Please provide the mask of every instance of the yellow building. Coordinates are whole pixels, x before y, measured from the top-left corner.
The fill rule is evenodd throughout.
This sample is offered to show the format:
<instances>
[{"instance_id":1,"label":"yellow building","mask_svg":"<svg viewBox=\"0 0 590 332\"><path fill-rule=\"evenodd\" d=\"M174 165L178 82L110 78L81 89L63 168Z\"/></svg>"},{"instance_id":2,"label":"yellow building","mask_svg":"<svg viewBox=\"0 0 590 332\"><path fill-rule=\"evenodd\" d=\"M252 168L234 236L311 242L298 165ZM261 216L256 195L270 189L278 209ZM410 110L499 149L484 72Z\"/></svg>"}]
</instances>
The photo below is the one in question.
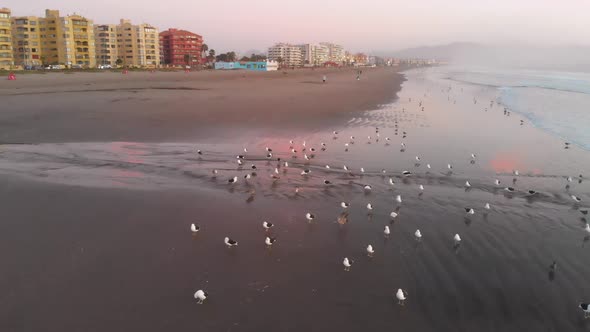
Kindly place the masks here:
<instances>
[{"instance_id":1,"label":"yellow building","mask_svg":"<svg viewBox=\"0 0 590 332\"><path fill-rule=\"evenodd\" d=\"M122 65L132 67L157 67L160 63L159 34L158 29L148 24L133 25L129 20L121 19L120 23L117 27L117 38L118 58L122 60Z\"/></svg>"},{"instance_id":2,"label":"yellow building","mask_svg":"<svg viewBox=\"0 0 590 332\"><path fill-rule=\"evenodd\" d=\"M91 68L96 66L96 60L94 30L92 21L78 15L71 15L63 17L59 16L59 11L55 10L46 10L45 18L39 19L39 30L42 46L41 51L44 64L64 65L70 67L86 67Z\"/></svg>"},{"instance_id":3,"label":"yellow building","mask_svg":"<svg viewBox=\"0 0 590 332\"><path fill-rule=\"evenodd\" d=\"M15 65L25 67L42 66L41 55L41 44L39 28L39 17L27 16L25 17L12 17L12 40L14 59Z\"/></svg>"},{"instance_id":4,"label":"yellow building","mask_svg":"<svg viewBox=\"0 0 590 332\"><path fill-rule=\"evenodd\" d=\"M97 66L104 66L108 65L114 68L116 66L116 62L118 58L117 36L117 25L95 25L94 28L95 41L96 55L96 62Z\"/></svg>"},{"instance_id":5,"label":"yellow building","mask_svg":"<svg viewBox=\"0 0 590 332\"><path fill-rule=\"evenodd\" d=\"M14 65L13 58L12 46L11 27L11 11L7 8L0 8L0 69L10 69Z\"/></svg>"}]
</instances>

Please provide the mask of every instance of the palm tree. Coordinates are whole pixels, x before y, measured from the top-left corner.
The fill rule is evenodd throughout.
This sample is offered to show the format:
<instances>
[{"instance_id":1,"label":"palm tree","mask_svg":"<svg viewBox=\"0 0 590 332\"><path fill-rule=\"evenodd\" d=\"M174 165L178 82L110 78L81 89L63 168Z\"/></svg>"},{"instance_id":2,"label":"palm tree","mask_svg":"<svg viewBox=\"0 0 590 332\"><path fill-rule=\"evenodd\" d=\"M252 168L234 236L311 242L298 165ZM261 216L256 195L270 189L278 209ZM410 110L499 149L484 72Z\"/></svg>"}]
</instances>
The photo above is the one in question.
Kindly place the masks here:
<instances>
[{"instance_id":1,"label":"palm tree","mask_svg":"<svg viewBox=\"0 0 590 332\"><path fill-rule=\"evenodd\" d=\"M202 58L207 56L208 49L209 51L208 45L203 43L201 47L201 56Z\"/></svg>"}]
</instances>

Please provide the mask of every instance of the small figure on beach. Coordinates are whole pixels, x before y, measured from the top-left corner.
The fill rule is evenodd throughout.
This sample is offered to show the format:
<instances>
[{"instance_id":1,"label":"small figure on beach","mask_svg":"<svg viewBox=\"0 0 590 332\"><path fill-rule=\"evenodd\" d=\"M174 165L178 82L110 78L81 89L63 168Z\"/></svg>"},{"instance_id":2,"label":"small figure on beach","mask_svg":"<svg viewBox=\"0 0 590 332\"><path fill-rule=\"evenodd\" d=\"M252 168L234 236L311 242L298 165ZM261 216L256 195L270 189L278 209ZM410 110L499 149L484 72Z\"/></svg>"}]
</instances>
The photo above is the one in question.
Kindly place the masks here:
<instances>
[{"instance_id":1,"label":"small figure on beach","mask_svg":"<svg viewBox=\"0 0 590 332\"><path fill-rule=\"evenodd\" d=\"M327 79L326 75L323 75L323 80L322 78L324 84L325 82L326 84Z\"/></svg>"}]
</instances>

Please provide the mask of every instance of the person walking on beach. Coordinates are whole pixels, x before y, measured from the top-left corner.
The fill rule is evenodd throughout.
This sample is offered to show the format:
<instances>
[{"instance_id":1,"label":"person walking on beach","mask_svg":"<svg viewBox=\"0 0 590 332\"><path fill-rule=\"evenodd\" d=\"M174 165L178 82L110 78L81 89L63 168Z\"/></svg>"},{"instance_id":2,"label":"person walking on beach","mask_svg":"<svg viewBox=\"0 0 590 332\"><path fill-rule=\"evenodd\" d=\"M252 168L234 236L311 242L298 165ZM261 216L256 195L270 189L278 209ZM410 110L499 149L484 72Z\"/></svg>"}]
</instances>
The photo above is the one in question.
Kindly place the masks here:
<instances>
[{"instance_id":1,"label":"person walking on beach","mask_svg":"<svg viewBox=\"0 0 590 332\"><path fill-rule=\"evenodd\" d=\"M323 75L323 83L326 83L327 78L326 75Z\"/></svg>"}]
</instances>

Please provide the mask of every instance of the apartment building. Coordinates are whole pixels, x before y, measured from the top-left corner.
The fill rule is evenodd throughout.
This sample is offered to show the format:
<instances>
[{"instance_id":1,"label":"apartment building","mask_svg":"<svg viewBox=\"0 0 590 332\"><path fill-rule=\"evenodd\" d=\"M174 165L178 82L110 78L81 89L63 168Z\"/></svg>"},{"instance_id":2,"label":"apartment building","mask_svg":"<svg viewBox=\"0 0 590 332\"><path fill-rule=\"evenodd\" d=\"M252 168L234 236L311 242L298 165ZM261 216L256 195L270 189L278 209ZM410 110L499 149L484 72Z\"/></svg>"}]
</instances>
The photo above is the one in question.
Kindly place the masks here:
<instances>
[{"instance_id":1,"label":"apartment building","mask_svg":"<svg viewBox=\"0 0 590 332\"><path fill-rule=\"evenodd\" d=\"M45 17L38 20L41 45L41 56L44 64L58 64L70 67L80 67L91 68L96 66L95 40L94 36L93 21L77 14L65 16L60 16L59 10L46 10Z\"/></svg>"},{"instance_id":2,"label":"apartment building","mask_svg":"<svg viewBox=\"0 0 590 332\"><path fill-rule=\"evenodd\" d=\"M0 69L10 69L14 65L13 60L12 44L11 19L11 11L7 8L0 8Z\"/></svg>"},{"instance_id":3,"label":"apartment building","mask_svg":"<svg viewBox=\"0 0 590 332\"><path fill-rule=\"evenodd\" d=\"M268 49L268 60L278 61L281 66L294 67L298 67L303 65L302 49L298 46L284 43L278 43Z\"/></svg>"},{"instance_id":4,"label":"apartment building","mask_svg":"<svg viewBox=\"0 0 590 332\"><path fill-rule=\"evenodd\" d=\"M96 66L107 66L116 67L118 58L117 35L117 26L113 24L106 24L102 25L95 25L94 30L96 54Z\"/></svg>"},{"instance_id":5,"label":"apartment building","mask_svg":"<svg viewBox=\"0 0 590 332\"><path fill-rule=\"evenodd\" d=\"M41 41L39 27L39 18L32 16L25 16L21 17L12 17L12 39L14 59L14 64L25 68L29 67L40 66L43 64L42 62Z\"/></svg>"},{"instance_id":6,"label":"apartment building","mask_svg":"<svg viewBox=\"0 0 590 332\"><path fill-rule=\"evenodd\" d=\"M317 66L322 65L329 60L328 59L329 51L327 47L322 45L306 44L297 45L301 48L302 60L304 65L313 65Z\"/></svg>"},{"instance_id":7,"label":"apartment building","mask_svg":"<svg viewBox=\"0 0 590 332\"><path fill-rule=\"evenodd\" d=\"M323 42L319 44L325 47L328 51L328 59L329 61L341 64L345 61L345 53L344 48L340 45L327 42Z\"/></svg>"},{"instance_id":8,"label":"apartment building","mask_svg":"<svg viewBox=\"0 0 590 332\"><path fill-rule=\"evenodd\" d=\"M160 53L158 29L148 24L133 25L129 20L121 19L119 25L117 25L117 38L118 58L121 59L124 66L139 67L157 67L160 63Z\"/></svg>"},{"instance_id":9,"label":"apartment building","mask_svg":"<svg viewBox=\"0 0 590 332\"><path fill-rule=\"evenodd\" d=\"M163 64L175 66L195 66L200 64L201 60L201 54L203 39L200 35L185 30L173 29L172 28L159 33L160 45L160 51L163 57L161 60Z\"/></svg>"}]
</instances>

